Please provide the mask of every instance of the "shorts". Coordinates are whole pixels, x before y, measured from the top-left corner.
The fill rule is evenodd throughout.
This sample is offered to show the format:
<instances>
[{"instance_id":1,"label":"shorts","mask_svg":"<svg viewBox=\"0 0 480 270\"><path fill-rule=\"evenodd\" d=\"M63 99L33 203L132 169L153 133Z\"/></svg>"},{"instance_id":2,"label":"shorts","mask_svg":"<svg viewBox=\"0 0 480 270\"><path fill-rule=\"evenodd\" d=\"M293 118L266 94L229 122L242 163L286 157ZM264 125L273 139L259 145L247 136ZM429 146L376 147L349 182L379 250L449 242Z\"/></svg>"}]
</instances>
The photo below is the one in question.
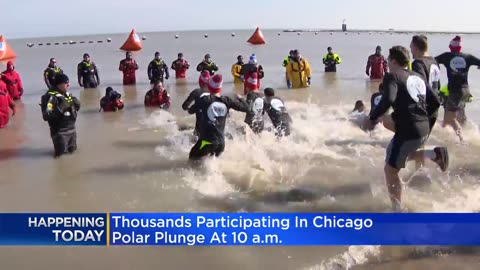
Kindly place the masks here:
<instances>
[{"instance_id":1,"label":"shorts","mask_svg":"<svg viewBox=\"0 0 480 270\"><path fill-rule=\"evenodd\" d=\"M76 151L77 149L77 141L76 143L77 137L76 132L74 129L73 131L63 132L57 132L52 134L52 140L54 147L55 153L55 157L58 157L62 155L67 152L72 153Z\"/></svg>"},{"instance_id":2,"label":"shorts","mask_svg":"<svg viewBox=\"0 0 480 270\"><path fill-rule=\"evenodd\" d=\"M464 88L458 91L450 91L449 96L445 97L445 101L444 102L446 111L455 112L456 112L465 108L466 104L466 100L470 93L468 89L469 88Z\"/></svg>"},{"instance_id":3,"label":"shorts","mask_svg":"<svg viewBox=\"0 0 480 270\"><path fill-rule=\"evenodd\" d=\"M394 135L387 148L386 153L386 157L385 162L392 167L399 170L400 169L405 168L408 159L410 155L414 153L423 146L427 138L428 137L424 137L417 139L404 139L396 135Z\"/></svg>"},{"instance_id":4,"label":"shorts","mask_svg":"<svg viewBox=\"0 0 480 270\"><path fill-rule=\"evenodd\" d=\"M225 148L225 143L212 143L208 141L202 139L198 139L196 143L192 148L189 155L189 159L192 160L199 160L206 156L220 156L223 152Z\"/></svg>"}]
</instances>

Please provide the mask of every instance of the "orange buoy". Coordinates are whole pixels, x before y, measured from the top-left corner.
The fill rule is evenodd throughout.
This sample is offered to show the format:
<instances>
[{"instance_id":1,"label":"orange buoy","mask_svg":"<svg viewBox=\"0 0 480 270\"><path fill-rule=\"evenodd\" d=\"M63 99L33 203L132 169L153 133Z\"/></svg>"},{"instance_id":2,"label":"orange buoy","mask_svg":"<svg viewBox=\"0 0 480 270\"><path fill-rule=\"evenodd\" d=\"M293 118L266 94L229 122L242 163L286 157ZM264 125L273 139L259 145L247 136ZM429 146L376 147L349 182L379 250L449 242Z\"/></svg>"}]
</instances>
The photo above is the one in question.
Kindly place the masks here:
<instances>
[{"instance_id":1,"label":"orange buoy","mask_svg":"<svg viewBox=\"0 0 480 270\"><path fill-rule=\"evenodd\" d=\"M6 41L3 36L0 36L0 60L4 60L9 59L17 57L16 56L15 52L14 52Z\"/></svg>"},{"instance_id":2,"label":"orange buoy","mask_svg":"<svg viewBox=\"0 0 480 270\"><path fill-rule=\"evenodd\" d=\"M140 39L136 33L134 29L133 28L129 36L125 42L120 48L120 50L129 51L138 51L142 49L142 44Z\"/></svg>"},{"instance_id":3,"label":"orange buoy","mask_svg":"<svg viewBox=\"0 0 480 270\"><path fill-rule=\"evenodd\" d=\"M262 33L259 27L257 27L253 35L249 38L247 42L251 44L258 45L263 44L267 43L266 42Z\"/></svg>"}]
</instances>

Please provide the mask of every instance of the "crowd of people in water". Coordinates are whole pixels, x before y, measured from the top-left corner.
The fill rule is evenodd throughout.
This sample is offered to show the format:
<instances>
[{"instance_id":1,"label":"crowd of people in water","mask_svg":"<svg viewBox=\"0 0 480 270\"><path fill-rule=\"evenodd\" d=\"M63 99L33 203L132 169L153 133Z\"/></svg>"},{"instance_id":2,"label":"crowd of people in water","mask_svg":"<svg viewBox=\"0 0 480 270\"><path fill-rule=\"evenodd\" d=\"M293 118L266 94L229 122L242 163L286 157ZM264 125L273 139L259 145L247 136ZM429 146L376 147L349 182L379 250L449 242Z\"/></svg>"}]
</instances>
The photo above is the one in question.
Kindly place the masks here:
<instances>
[{"instance_id":1,"label":"crowd of people in water","mask_svg":"<svg viewBox=\"0 0 480 270\"><path fill-rule=\"evenodd\" d=\"M480 66L480 59L462 52L461 37L457 35L449 44L450 51L434 57L428 55L428 40L426 36L417 35L412 38L409 51L405 46L395 46L389 49L389 55L384 57L380 46L368 57L365 74L373 80L382 80L378 92L371 95L371 111L367 112L365 104L361 99L357 101L350 119L365 131L372 131L380 123L395 134L387 147L384 171L388 189L394 211L401 211L401 197L402 189L399 173L410 159L422 164L427 160L434 161L443 172L449 168L448 148L439 146L427 151L424 146L437 122L439 108L443 105L445 112L442 127L451 126L462 142L463 138L461 130L466 119L464 111L467 103L473 100L468 83L468 72L471 65ZM245 113L245 122L256 135L265 132L264 115L268 115L273 125L273 132L279 139L290 135L292 120L282 99L277 96L272 88L261 89L260 82L265 76L263 67L257 62L256 54L252 54L246 64L242 55L237 57L237 62L232 65L231 72L235 84L243 84L245 98L239 95L233 98L222 95L223 79L218 67L208 53L195 69L199 73L198 88L192 91L182 105L183 110L196 115L195 127L193 132L197 139L190 152L189 159L196 161L208 156L220 156L225 148L225 127L230 108ZM48 91L42 96L40 105L43 118L48 123L56 157L75 152L77 148L75 123L80 106L80 101L69 92L69 78L57 64L53 57L43 74ZM152 88L145 94L144 106L168 109L171 105L170 97L163 82L170 77L169 67L157 51L147 70ZM7 125L10 117L9 110L15 115L15 100L19 100L24 92L20 76L15 70L13 62L9 61L0 78L0 129ZM305 88L311 85L311 70L309 62L296 50L292 50L283 62L287 88ZM84 54L82 62L77 65L78 84L85 88L96 88L101 84L97 66L91 60L89 54ZM123 85L136 84L136 71L140 68L130 52L126 52L126 58L120 61L119 69L123 74ZM120 93L107 86L105 95L100 101L101 110L108 112L122 110L124 106ZM190 65L179 52L177 59L171 64L170 69L175 71L175 79L185 80ZM340 56L329 46L323 60L326 72L336 72L337 66L342 63ZM440 81L440 64L446 68L448 83L442 87Z\"/></svg>"}]
</instances>

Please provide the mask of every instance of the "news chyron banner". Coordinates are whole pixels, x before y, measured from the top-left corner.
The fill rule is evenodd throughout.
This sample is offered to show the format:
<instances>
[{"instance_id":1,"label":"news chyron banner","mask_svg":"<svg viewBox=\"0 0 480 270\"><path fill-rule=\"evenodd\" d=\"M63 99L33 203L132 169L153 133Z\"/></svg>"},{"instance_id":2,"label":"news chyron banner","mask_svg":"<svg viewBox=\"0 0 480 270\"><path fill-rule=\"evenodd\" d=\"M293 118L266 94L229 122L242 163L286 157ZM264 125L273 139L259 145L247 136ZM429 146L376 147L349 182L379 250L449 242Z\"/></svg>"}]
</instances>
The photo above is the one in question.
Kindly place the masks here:
<instances>
[{"instance_id":1,"label":"news chyron banner","mask_svg":"<svg viewBox=\"0 0 480 270\"><path fill-rule=\"evenodd\" d=\"M192 246L196 245L209 246L269 246L292 245L298 246L357 245L480 245L480 214L325 214L241 213L76 213L72 214L60 213L45 213L19 214L0 214L0 245L43 246L138 246L177 245Z\"/></svg>"}]
</instances>

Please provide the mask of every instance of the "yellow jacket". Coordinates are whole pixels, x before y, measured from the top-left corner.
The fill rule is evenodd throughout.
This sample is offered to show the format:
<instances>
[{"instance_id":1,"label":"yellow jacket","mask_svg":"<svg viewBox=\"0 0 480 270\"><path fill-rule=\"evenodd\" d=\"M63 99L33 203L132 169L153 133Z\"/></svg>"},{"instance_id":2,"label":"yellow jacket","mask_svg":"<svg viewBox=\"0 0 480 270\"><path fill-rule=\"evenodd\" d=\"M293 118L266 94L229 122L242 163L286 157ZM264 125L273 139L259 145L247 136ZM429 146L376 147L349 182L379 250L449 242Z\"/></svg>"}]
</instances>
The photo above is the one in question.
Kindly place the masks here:
<instances>
[{"instance_id":1,"label":"yellow jacket","mask_svg":"<svg viewBox=\"0 0 480 270\"><path fill-rule=\"evenodd\" d=\"M234 78L234 83L242 83L242 80L240 78L241 76L240 72L242 67L243 66L237 63L236 63L232 65L232 67L231 72Z\"/></svg>"},{"instance_id":2,"label":"yellow jacket","mask_svg":"<svg viewBox=\"0 0 480 270\"><path fill-rule=\"evenodd\" d=\"M312 77L311 76L311 68L307 60L302 58L298 62L294 60L292 60L288 63L287 68L287 80L291 81L292 87L293 88L302 88L307 87L309 86L308 82L308 78Z\"/></svg>"}]
</instances>

